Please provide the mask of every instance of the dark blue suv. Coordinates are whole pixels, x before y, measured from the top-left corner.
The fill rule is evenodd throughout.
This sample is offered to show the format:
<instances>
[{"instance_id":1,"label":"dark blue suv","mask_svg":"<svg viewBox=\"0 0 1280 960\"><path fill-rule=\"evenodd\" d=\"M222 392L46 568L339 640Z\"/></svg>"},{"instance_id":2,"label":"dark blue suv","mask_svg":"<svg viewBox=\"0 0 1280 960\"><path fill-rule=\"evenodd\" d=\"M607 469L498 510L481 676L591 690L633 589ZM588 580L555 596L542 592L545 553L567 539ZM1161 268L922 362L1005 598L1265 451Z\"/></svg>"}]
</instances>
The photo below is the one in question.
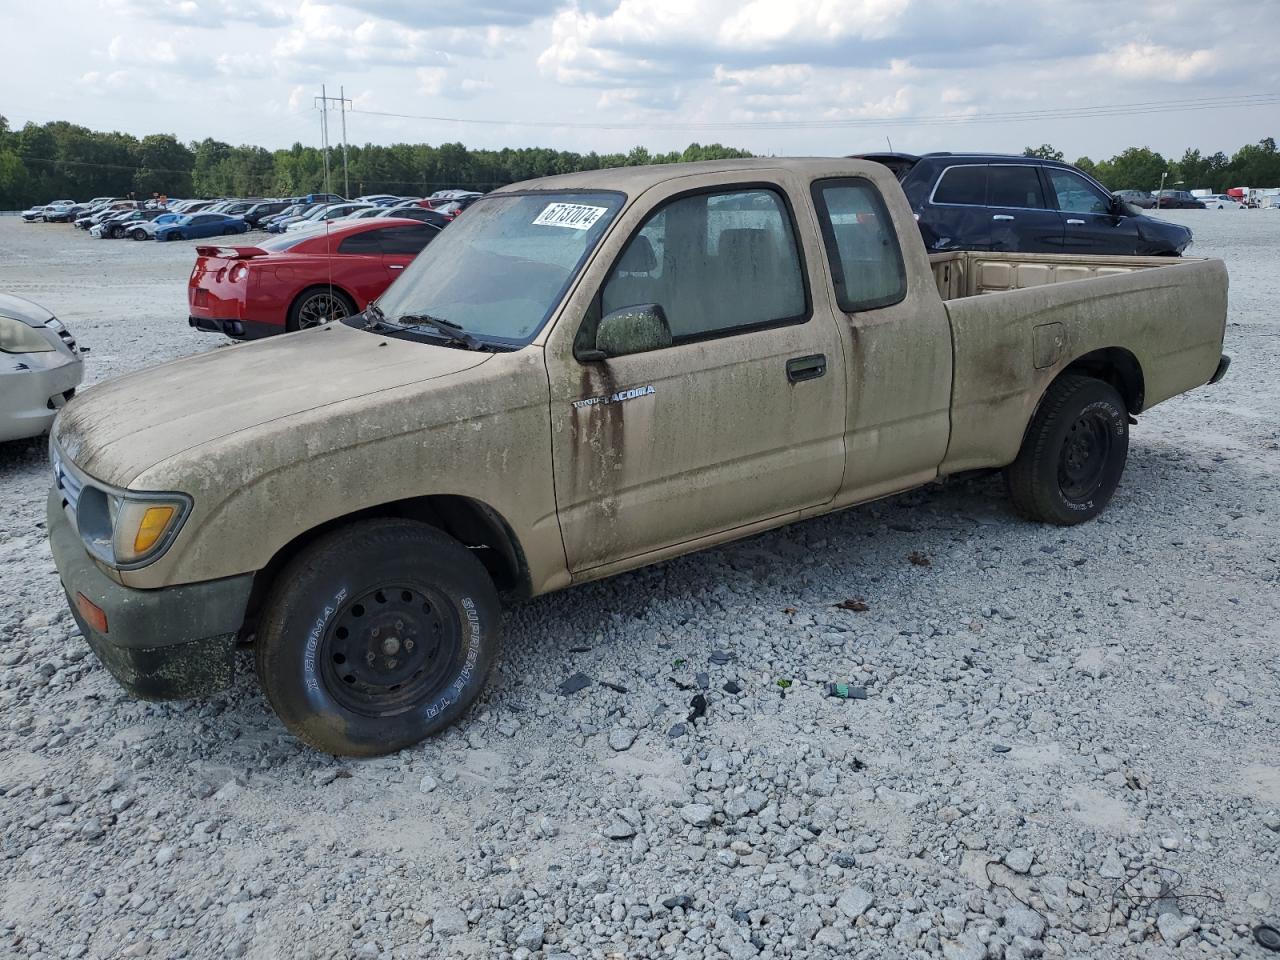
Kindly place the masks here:
<instances>
[{"instance_id":1,"label":"dark blue suv","mask_svg":"<svg viewBox=\"0 0 1280 960\"><path fill-rule=\"evenodd\" d=\"M1191 231L1184 226L1144 215L1141 210L1117 198L1095 180L1069 164L1036 158L990 154L929 153L922 156L887 153L860 155L886 165L895 172L914 211L926 245L931 252L956 249L1018 252L1120 255L1180 255L1192 241Z\"/></svg>"}]
</instances>

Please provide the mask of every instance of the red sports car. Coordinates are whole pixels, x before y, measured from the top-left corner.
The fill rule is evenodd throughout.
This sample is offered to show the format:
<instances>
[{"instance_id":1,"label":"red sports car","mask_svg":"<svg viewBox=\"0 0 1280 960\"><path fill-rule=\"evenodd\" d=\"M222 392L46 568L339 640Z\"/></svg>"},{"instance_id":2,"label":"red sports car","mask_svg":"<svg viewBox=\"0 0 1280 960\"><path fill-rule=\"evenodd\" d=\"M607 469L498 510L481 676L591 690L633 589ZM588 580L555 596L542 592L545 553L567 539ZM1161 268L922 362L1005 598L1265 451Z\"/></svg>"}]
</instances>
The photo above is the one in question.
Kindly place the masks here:
<instances>
[{"instance_id":1,"label":"red sports car","mask_svg":"<svg viewBox=\"0 0 1280 960\"><path fill-rule=\"evenodd\" d=\"M382 218L337 222L309 231L288 233L253 247L199 246L188 288L191 326L202 331L222 333L237 339L251 339L305 328L356 314L382 293L398 275L441 230L433 224L403 219Z\"/></svg>"}]
</instances>

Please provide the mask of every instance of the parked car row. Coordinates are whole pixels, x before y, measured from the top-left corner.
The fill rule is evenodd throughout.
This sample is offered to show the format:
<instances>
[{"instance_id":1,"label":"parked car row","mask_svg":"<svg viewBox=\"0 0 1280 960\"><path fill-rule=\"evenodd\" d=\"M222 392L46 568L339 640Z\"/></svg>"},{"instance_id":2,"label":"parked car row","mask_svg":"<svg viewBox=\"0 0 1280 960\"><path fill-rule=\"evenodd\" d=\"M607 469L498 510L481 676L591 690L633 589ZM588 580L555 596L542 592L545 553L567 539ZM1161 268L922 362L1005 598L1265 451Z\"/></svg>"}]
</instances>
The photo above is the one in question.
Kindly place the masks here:
<instances>
[{"instance_id":1,"label":"parked car row","mask_svg":"<svg viewBox=\"0 0 1280 960\"><path fill-rule=\"evenodd\" d=\"M240 234L257 229L275 233L306 231L334 221L371 218L410 219L442 228L483 194L471 191L447 190L424 198L381 194L365 195L350 201L329 192L289 198L224 198L213 200L181 200L173 199L142 201L101 196L80 205L68 200L59 200L24 211L21 217L28 222L69 222L98 238L168 241L201 239Z\"/></svg>"}]
</instances>

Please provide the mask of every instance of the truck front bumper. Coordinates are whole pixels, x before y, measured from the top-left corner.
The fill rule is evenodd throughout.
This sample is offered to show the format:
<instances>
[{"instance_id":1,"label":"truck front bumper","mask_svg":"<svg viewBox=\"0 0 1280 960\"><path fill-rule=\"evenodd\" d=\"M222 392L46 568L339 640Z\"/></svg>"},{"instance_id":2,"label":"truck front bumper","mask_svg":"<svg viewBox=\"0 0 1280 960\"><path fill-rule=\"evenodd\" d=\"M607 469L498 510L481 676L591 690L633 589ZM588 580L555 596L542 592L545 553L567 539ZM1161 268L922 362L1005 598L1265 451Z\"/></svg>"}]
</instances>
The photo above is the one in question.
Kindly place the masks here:
<instances>
[{"instance_id":1,"label":"truck front bumper","mask_svg":"<svg viewBox=\"0 0 1280 960\"><path fill-rule=\"evenodd\" d=\"M133 696L150 700L181 699L200 696L228 686L234 675L234 645L245 615L253 579L252 574L152 590L138 590L122 586L107 576L87 553L64 508L61 495L55 487L47 502L47 521L51 550L73 615L88 644L109 672ZM102 614L91 624L85 613L95 609Z\"/></svg>"}]
</instances>

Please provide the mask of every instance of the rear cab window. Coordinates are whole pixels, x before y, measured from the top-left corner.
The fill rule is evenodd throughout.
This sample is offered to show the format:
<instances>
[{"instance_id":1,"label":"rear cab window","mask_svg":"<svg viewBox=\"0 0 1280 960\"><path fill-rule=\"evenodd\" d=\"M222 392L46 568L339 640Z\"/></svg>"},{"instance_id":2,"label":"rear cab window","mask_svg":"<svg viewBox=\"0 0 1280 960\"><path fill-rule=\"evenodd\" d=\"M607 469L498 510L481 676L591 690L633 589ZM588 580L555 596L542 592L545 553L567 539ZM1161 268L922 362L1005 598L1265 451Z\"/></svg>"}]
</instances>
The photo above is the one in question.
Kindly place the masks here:
<instances>
[{"instance_id":1,"label":"rear cab window","mask_svg":"<svg viewBox=\"0 0 1280 960\"><path fill-rule=\"evenodd\" d=\"M907 290L906 270L896 232L881 195L870 181L859 178L817 180L812 187L812 194L830 266L837 302L843 312L850 313L888 306L905 300Z\"/></svg>"}]
</instances>

